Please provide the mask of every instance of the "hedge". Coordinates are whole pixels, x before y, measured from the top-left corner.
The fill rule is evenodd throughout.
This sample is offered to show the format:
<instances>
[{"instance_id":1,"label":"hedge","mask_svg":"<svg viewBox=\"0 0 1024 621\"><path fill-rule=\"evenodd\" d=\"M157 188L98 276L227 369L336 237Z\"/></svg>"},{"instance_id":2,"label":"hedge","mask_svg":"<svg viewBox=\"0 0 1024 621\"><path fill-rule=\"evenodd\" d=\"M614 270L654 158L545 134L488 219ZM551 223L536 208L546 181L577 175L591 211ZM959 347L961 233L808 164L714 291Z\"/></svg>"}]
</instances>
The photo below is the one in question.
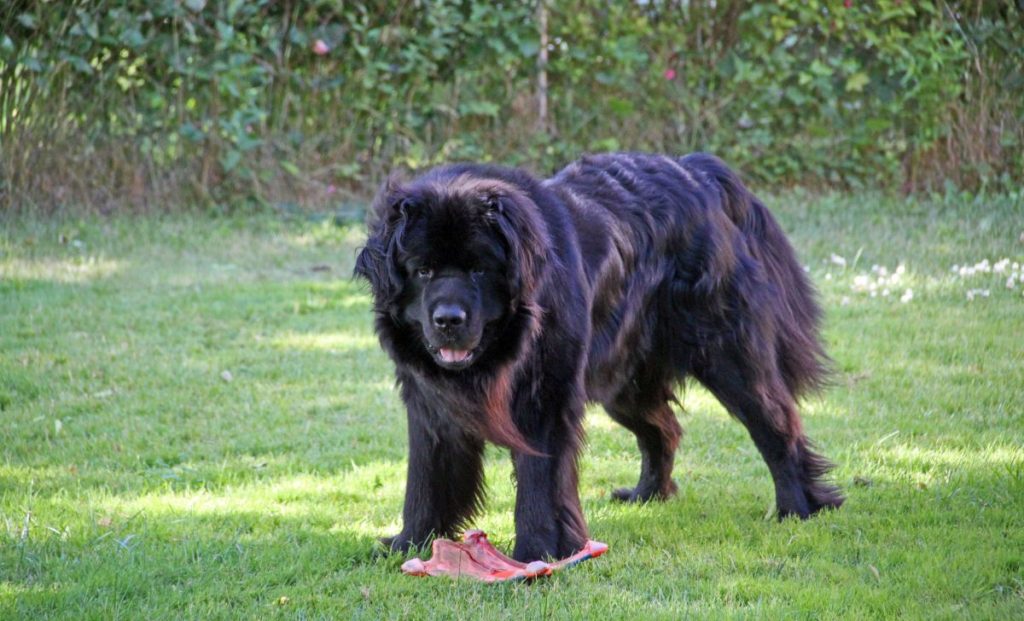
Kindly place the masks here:
<instances>
[{"instance_id":1,"label":"hedge","mask_svg":"<svg viewBox=\"0 0 1024 621\"><path fill-rule=\"evenodd\" d=\"M0 12L0 205L24 209L163 209L187 204L226 207L252 203L323 206L366 197L388 172L456 160L498 161L545 173L585 151L613 150L716 151L760 184L914 191L950 187L973 189L1008 187L1024 182L1024 2L953 2L780 0L776 2L674 1L481 2L472 0L342 3L323 0L74 0L62 2L12 0ZM540 74L546 79L546 117L538 116Z\"/></svg>"}]
</instances>

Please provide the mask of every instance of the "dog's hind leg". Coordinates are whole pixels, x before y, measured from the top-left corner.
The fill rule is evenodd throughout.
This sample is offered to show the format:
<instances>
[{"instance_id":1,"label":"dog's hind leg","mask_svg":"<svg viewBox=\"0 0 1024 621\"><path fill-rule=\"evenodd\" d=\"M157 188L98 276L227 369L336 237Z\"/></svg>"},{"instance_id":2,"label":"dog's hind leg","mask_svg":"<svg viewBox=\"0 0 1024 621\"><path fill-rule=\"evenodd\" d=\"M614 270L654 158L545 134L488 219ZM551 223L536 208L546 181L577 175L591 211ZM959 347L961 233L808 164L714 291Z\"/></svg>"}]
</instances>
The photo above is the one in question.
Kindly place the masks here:
<instances>
[{"instance_id":1,"label":"dog's hind leg","mask_svg":"<svg viewBox=\"0 0 1024 621\"><path fill-rule=\"evenodd\" d=\"M610 416L635 434L641 455L641 471L638 483L634 488L620 488L611 493L614 499L630 502L643 502L656 499L661 500L669 498L677 492L677 486L671 478L675 453L683 431L666 398L652 402L640 398L640 391L629 391L604 406ZM672 395L667 388L662 393Z\"/></svg>"},{"instance_id":2,"label":"dog's hind leg","mask_svg":"<svg viewBox=\"0 0 1024 621\"><path fill-rule=\"evenodd\" d=\"M832 465L826 459L812 450L803 430L796 402L770 356L764 356L759 363L752 361L750 352L742 352L737 349L723 348L710 355L706 364L693 371L695 375L746 428L768 466L774 481L779 519L792 515L806 518L822 509L841 506L843 497L837 488L822 479Z\"/></svg>"}]
</instances>

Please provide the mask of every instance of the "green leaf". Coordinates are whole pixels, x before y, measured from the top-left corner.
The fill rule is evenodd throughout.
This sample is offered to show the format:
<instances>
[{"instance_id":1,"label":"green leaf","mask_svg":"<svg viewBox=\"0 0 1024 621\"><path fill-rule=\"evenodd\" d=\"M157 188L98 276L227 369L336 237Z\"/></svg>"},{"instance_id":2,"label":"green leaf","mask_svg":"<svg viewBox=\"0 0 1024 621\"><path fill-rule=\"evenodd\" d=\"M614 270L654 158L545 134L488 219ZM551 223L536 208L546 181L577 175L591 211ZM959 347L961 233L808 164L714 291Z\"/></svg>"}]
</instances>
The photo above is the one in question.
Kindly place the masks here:
<instances>
[{"instance_id":1,"label":"green leaf","mask_svg":"<svg viewBox=\"0 0 1024 621\"><path fill-rule=\"evenodd\" d=\"M870 83L870 79L865 72L857 72L850 76L846 81L845 88L847 92L859 92L863 91L865 86Z\"/></svg>"},{"instance_id":2,"label":"green leaf","mask_svg":"<svg viewBox=\"0 0 1024 621\"><path fill-rule=\"evenodd\" d=\"M146 43L145 39L141 33L137 28L131 27L133 28L128 28L123 31L120 36L120 41L128 47L137 49L143 47Z\"/></svg>"},{"instance_id":3,"label":"green leaf","mask_svg":"<svg viewBox=\"0 0 1024 621\"><path fill-rule=\"evenodd\" d=\"M618 151L621 149L621 145L618 139L614 137L608 137L608 138L597 140L591 143L591 149L595 151Z\"/></svg>"},{"instance_id":4,"label":"green leaf","mask_svg":"<svg viewBox=\"0 0 1024 621\"><path fill-rule=\"evenodd\" d=\"M32 14L28 13L22 13L17 16L17 21L24 27L32 30L36 30L36 18Z\"/></svg>"},{"instance_id":5,"label":"green leaf","mask_svg":"<svg viewBox=\"0 0 1024 621\"><path fill-rule=\"evenodd\" d=\"M264 141L261 138L253 137L243 133L234 140L236 147L243 152L248 152L262 145Z\"/></svg>"},{"instance_id":6,"label":"green leaf","mask_svg":"<svg viewBox=\"0 0 1024 621\"><path fill-rule=\"evenodd\" d=\"M241 159L242 155L240 151L232 149L227 152L221 159L222 166L225 172L230 172L237 167Z\"/></svg>"},{"instance_id":7,"label":"green leaf","mask_svg":"<svg viewBox=\"0 0 1024 621\"><path fill-rule=\"evenodd\" d=\"M225 44L230 42L234 36L234 28L230 25L220 20L216 20L216 28L220 38Z\"/></svg>"},{"instance_id":8,"label":"green leaf","mask_svg":"<svg viewBox=\"0 0 1024 621\"><path fill-rule=\"evenodd\" d=\"M624 117L631 115L635 110L635 106L631 101L619 98L611 98L608 102L609 109L615 114Z\"/></svg>"},{"instance_id":9,"label":"green leaf","mask_svg":"<svg viewBox=\"0 0 1024 621\"><path fill-rule=\"evenodd\" d=\"M297 165L287 160L280 161L281 168L285 170L289 174L297 178L301 178L301 171Z\"/></svg>"},{"instance_id":10,"label":"green leaf","mask_svg":"<svg viewBox=\"0 0 1024 621\"><path fill-rule=\"evenodd\" d=\"M539 42L536 40L528 39L520 42L519 47L520 54L525 57L532 57L538 54L539 48Z\"/></svg>"},{"instance_id":11,"label":"green leaf","mask_svg":"<svg viewBox=\"0 0 1024 621\"><path fill-rule=\"evenodd\" d=\"M206 0L185 0L184 5L191 11L196 13L201 12L205 8L206 4Z\"/></svg>"},{"instance_id":12,"label":"green leaf","mask_svg":"<svg viewBox=\"0 0 1024 621\"><path fill-rule=\"evenodd\" d=\"M89 37L95 40L99 38L99 29L95 19L83 12L81 14L82 22Z\"/></svg>"},{"instance_id":13,"label":"green leaf","mask_svg":"<svg viewBox=\"0 0 1024 621\"><path fill-rule=\"evenodd\" d=\"M79 56L73 55L68 55L66 59L76 71L88 75L92 75L94 72L94 68L86 60Z\"/></svg>"},{"instance_id":14,"label":"green leaf","mask_svg":"<svg viewBox=\"0 0 1024 621\"><path fill-rule=\"evenodd\" d=\"M497 116L500 109L498 105L492 102L482 101L470 101L462 103L459 107L459 111L460 115L467 116L475 115L493 117Z\"/></svg>"},{"instance_id":15,"label":"green leaf","mask_svg":"<svg viewBox=\"0 0 1024 621\"><path fill-rule=\"evenodd\" d=\"M801 89L791 86L786 88L784 93L786 98L796 106L803 106L808 100L806 93Z\"/></svg>"},{"instance_id":16,"label":"green leaf","mask_svg":"<svg viewBox=\"0 0 1024 621\"><path fill-rule=\"evenodd\" d=\"M879 117L868 118L865 122L865 127L872 132L878 132L886 130L891 127L892 123L890 119Z\"/></svg>"},{"instance_id":17,"label":"green leaf","mask_svg":"<svg viewBox=\"0 0 1024 621\"><path fill-rule=\"evenodd\" d=\"M832 68L816 59L810 65L809 69L812 74L819 77L831 76L833 72Z\"/></svg>"},{"instance_id":18,"label":"green leaf","mask_svg":"<svg viewBox=\"0 0 1024 621\"><path fill-rule=\"evenodd\" d=\"M241 8L245 5L245 0L230 0L228 4L227 11L227 16L229 19L233 19Z\"/></svg>"},{"instance_id":19,"label":"green leaf","mask_svg":"<svg viewBox=\"0 0 1024 621\"><path fill-rule=\"evenodd\" d=\"M188 140L196 143L200 143L205 139L206 135L202 130L192 123L184 123L179 129L179 134Z\"/></svg>"}]
</instances>

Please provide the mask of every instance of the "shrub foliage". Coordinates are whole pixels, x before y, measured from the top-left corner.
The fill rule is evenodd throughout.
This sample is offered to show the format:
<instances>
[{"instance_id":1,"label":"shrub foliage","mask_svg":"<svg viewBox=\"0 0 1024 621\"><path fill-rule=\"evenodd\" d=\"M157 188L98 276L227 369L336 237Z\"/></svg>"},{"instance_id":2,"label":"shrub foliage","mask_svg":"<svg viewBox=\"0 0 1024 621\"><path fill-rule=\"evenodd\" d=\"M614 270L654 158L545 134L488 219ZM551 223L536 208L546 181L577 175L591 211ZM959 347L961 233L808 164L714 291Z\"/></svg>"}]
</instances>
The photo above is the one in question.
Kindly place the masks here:
<instances>
[{"instance_id":1,"label":"shrub foliage","mask_svg":"<svg viewBox=\"0 0 1024 621\"><path fill-rule=\"evenodd\" d=\"M501 161L544 172L586 150L633 149L668 151L714 150L761 183L921 189L1010 186L1024 181L1024 13L1016 0L955 2L781 0L776 2L689 0L609 3L595 0L493 3L470 0L339 2L324 0L11 0L0 8L0 194L2 204L48 209L85 205L107 210L187 203L227 206L247 201L323 204L365 194L390 171L461 159ZM547 76L547 119L538 119L537 82L541 70ZM547 60L540 61L540 24L546 22Z\"/></svg>"}]
</instances>

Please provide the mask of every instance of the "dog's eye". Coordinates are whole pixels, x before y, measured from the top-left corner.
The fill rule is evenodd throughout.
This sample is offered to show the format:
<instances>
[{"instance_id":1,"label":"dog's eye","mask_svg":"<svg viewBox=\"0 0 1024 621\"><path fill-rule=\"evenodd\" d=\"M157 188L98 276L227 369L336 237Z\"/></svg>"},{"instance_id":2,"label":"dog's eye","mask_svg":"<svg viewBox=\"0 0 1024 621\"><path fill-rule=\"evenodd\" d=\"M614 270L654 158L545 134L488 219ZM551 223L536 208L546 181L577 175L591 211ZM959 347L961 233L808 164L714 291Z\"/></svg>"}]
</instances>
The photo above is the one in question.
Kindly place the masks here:
<instances>
[{"instance_id":1,"label":"dog's eye","mask_svg":"<svg viewBox=\"0 0 1024 621\"><path fill-rule=\"evenodd\" d=\"M428 267L419 267L415 272L418 277L426 279L432 277L433 273L432 269Z\"/></svg>"}]
</instances>

